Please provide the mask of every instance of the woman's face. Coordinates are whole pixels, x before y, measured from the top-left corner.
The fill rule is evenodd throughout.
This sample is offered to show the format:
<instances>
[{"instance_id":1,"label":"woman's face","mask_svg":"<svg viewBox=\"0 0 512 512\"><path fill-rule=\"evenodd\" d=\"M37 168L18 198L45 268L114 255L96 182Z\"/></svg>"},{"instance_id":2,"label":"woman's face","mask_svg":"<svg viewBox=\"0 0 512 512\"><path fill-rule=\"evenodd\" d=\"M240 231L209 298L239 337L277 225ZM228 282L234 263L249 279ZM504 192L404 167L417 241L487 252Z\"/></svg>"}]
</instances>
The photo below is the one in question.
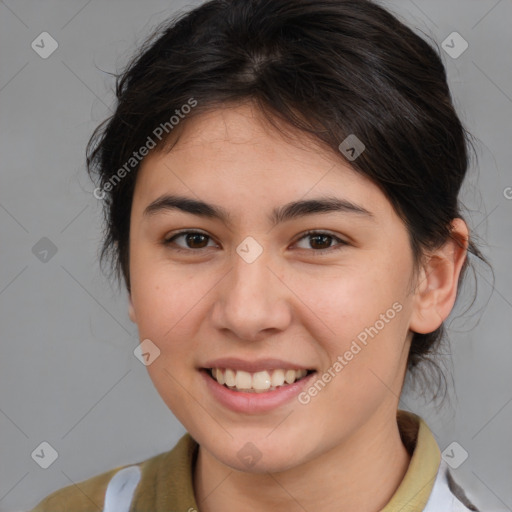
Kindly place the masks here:
<instances>
[{"instance_id":1,"label":"woman's face","mask_svg":"<svg viewBox=\"0 0 512 512\"><path fill-rule=\"evenodd\" d=\"M149 154L143 162L137 180L132 204L130 237L131 319L137 324L145 352L149 352L148 373L164 401L200 445L221 462L243 471L280 471L305 463L352 438L357 433L395 417L406 365L414 303L410 291L413 262L406 228L378 187L351 169L343 159L302 138L303 144L287 141L262 121L257 111L248 105L222 109L188 120L172 152ZM165 196L175 196L207 204L226 215L217 219L206 206L182 209ZM329 199L339 201L338 210L312 212L307 203L293 207L291 203ZM235 391L213 380L206 368L216 367L223 378L247 391ZM315 370L291 385L284 381L303 376L292 369ZM277 389L257 392L263 390L274 383ZM304 235L309 229L321 233Z\"/></svg>"}]
</instances>

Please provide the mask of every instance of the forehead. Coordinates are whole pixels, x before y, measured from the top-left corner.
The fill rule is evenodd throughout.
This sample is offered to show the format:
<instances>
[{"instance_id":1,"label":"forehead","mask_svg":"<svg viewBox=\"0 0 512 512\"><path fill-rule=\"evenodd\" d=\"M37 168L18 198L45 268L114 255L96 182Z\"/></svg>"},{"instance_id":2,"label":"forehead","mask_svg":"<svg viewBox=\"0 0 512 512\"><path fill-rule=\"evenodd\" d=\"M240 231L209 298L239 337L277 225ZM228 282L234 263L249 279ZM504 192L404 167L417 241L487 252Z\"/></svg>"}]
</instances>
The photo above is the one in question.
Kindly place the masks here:
<instances>
[{"instance_id":1,"label":"forehead","mask_svg":"<svg viewBox=\"0 0 512 512\"><path fill-rule=\"evenodd\" d=\"M280 129L270 125L257 108L248 104L216 109L185 120L176 132L171 134L170 143L172 150L151 153L144 159L138 173L135 194L137 201L148 203L161 194L173 192L196 196L202 199L233 204L238 201L243 209L243 204L255 204L252 199L259 197L260 207L270 200L274 204L281 204L310 196L333 195L369 205L368 209L387 211L389 207L387 199L373 182L353 169L342 157L303 132L286 127L284 133Z\"/></svg>"},{"instance_id":2,"label":"forehead","mask_svg":"<svg viewBox=\"0 0 512 512\"><path fill-rule=\"evenodd\" d=\"M332 149L322 146L319 140L274 118L275 127L252 102L228 105L201 113L183 121L170 135L168 145L172 147L172 154L179 158L182 152L189 159L200 159L201 155L206 154L212 159L230 161L242 161L245 168L257 167L265 163L282 163L290 160L295 161L302 167L309 166L314 167L331 165L335 159L339 160L339 155L333 155ZM264 156L264 160L254 161L243 155Z\"/></svg>"}]
</instances>

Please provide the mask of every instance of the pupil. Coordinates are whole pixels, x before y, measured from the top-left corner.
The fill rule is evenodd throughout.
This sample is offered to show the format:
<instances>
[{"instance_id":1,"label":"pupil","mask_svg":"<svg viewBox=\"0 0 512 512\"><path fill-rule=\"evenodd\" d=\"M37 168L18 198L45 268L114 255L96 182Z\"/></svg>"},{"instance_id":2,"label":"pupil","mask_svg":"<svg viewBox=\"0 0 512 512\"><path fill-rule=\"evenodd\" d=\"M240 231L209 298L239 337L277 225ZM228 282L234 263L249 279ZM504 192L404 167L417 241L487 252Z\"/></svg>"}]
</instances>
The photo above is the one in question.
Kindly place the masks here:
<instances>
[{"instance_id":1,"label":"pupil","mask_svg":"<svg viewBox=\"0 0 512 512\"><path fill-rule=\"evenodd\" d=\"M199 234L190 234L187 237L187 241L190 242L191 238L196 241L198 241L194 238L203 237L204 239L205 235ZM194 241L191 243L194 244Z\"/></svg>"},{"instance_id":2,"label":"pupil","mask_svg":"<svg viewBox=\"0 0 512 512\"><path fill-rule=\"evenodd\" d=\"M323 239L324 241L329 239L331 237L327 235L316 235L312 237L312 240L319 239ZM327 241L327 246L329 246L329 244ZM314 241L313 244L314 246Z\"/></svg>"}]
</instances>

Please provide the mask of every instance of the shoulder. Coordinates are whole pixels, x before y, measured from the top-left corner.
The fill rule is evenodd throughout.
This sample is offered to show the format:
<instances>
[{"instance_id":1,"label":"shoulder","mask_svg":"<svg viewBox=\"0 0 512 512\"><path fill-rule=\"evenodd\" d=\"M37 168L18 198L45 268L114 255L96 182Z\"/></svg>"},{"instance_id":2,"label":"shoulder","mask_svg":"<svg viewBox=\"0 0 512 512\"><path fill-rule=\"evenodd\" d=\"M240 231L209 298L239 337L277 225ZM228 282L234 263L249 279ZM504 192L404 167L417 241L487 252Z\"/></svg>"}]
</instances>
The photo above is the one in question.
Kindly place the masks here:
<instances>
[{"instance_id":1,"label":"shoulder","mask_svg":"<svg viewBox=\"0 0 512 512\"><path fill-rule=\"evenodd\" d=\"M110 482L111 482L116 474L127 473L122 469L133 468L140 468L141 472L148 466L152 466L166 456L169 452L165 452L140 462L133 464L119 466L85 480L70 485L55 491L41 500L30 512L98 512L104 510L106 492Z\"/></svg>"}]
</instances>

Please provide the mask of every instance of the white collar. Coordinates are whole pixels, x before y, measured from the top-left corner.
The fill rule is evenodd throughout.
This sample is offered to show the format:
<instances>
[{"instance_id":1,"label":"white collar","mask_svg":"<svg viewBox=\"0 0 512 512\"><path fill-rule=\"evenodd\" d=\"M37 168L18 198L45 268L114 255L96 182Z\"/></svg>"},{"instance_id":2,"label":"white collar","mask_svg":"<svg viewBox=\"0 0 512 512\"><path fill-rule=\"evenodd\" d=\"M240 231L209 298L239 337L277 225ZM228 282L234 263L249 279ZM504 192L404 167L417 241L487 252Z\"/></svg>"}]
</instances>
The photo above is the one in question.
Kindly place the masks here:
<instances>
[{"instance_id":1,"label":"white collar","mask_svg":"<svg viewBox=\"0 0 512 512\"><path fill-rule=\"evenodd\" d=\"M428 501L422 512L471 512L452 492L449 487L447 474L448 466L444 459L441 459L435 482Z\"/></svg>"},{"instance_id":2,"label":"white collar","mask_svg":"<svg viewBox=\"0 0 512 512\"><path fill-rule=\"evenodd\" d=\"M129 512L134 493L141 477L141 471L138 465L133 465L122 469L115 474L109 483L106 491L103 512Z\"/></svg>"}]
</instances>

